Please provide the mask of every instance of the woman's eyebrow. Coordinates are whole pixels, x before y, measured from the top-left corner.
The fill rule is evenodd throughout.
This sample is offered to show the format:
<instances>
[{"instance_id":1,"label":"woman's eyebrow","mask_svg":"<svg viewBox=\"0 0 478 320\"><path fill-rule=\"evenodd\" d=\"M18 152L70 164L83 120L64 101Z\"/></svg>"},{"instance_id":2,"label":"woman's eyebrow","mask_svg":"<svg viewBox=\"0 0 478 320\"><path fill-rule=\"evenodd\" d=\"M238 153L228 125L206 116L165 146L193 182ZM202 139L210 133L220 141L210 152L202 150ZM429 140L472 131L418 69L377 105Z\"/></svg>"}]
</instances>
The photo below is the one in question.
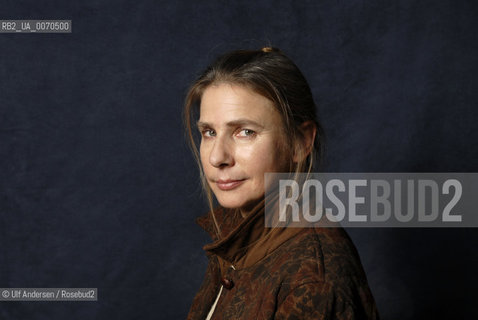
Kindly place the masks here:
<instances>
[{"instance_id":1,"label":"woman's eyebrow","mask_svg":"<svg viewBox=\"0 0 478 320\"><path fill-rule=\"evenodd\" d=\"M226 123L227 126L232 127L240 126L251 125L261 128L265 127L261 124L255 121L248 119L235 119L237 120L230 121ZM198 128L213 127L213 125L207 122L198 121L197 124L196 124Z\"/></svg>"},{"instance_id":2,"label":"woman's eyebrow","mask_svg":"<svg viewBox=\"0 0 478 320\"><path fill-rule=\"evenodd\" d=\"M211 127L211 125L209 123L205 122L197 121L196 125L198 128L202 128Z\"/></svg>"},{"instance_id":3,"label":"woman's eyebrow","mask_svg":"<svg viewBox=\"0 0 478 320\"><path fill-rule=\"evenodd\" d=\"M237 119L229 122L227 122L227 126L235 127L238 126L245 126L250 125L262 128L264 127L263 125L257 122L250 119Z\"/></svg>"}]
</instances>

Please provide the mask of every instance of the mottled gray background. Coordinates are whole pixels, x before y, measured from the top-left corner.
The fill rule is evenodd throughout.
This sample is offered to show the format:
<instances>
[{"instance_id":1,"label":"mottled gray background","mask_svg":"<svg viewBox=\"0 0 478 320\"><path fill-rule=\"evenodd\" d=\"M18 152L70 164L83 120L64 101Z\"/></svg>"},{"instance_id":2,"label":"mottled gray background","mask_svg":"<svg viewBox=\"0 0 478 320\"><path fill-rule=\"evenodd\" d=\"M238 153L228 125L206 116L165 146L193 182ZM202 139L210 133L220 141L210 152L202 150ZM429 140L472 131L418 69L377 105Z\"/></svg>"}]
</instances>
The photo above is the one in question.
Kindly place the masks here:
<instances>
[{"instance_id":1,"label":"mottled gray background","mask_svg":"<svg viewBox=\"0 0 478 320\"><path fill-rule=\"evenodd\" d=\"M0 1L0 19L72 19L72 34L0 34L0 287L98 287L98 302L0 302L0 319L184 319L205 271L206 260L200 247L209 239L194 223L194 218L207 210L200 193L196 167L184 141L180 115L185 91L198 72L217 54L233 48L258 48L269 43L282 49L299 65L310 82L328 138L327 172L478 172L477 129L477 22L478 10L475 1L134 1ZM349 231L359 251L383 319L471 319L477 317L478 229L356 229Z\"/></svg>"}]
</instances>

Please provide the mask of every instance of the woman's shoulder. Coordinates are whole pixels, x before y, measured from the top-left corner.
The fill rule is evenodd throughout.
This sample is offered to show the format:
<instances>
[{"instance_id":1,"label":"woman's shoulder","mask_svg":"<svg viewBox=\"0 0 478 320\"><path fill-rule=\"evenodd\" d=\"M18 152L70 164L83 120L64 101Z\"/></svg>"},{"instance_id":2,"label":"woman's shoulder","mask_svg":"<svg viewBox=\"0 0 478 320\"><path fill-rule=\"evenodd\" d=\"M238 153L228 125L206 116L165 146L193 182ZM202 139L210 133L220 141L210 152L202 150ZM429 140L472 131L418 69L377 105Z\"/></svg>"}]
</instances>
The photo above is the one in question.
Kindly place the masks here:
<instances>
[{"instance_id":1,"label":"woman's shoulder","mask_svg":"<svg viewBox=\"0 0 478 320\"><path fill-rule=\"evenodd\" d=\"M339 300L346 304L359 309L376 310L374 300L369 288L365 273L356 249L346 232L341 228L318 228L304 230L284 244L276 260L276 268L271 268L275 273L277 278L282 278L278 295L279 301L297 294L304 295L318 293L330 296L335 301Z\"/></svg>"},{"instance_id":2,"label":"woman's shoulder","mask_svg":"<svg viewBox=\"0 0 478 320\"><path fill-rule=\"evenodd\" d=\"M340 228L310 228L304 229L299 232L292 238L283 244L278 252L274 263L277 267L276 271L289 275L289 278L296 278L298 282L317 281L339 284L350 279L356 282L366 282L365 274L357 251L349 236L344 229Z\"/></svg>"}]
</instances>

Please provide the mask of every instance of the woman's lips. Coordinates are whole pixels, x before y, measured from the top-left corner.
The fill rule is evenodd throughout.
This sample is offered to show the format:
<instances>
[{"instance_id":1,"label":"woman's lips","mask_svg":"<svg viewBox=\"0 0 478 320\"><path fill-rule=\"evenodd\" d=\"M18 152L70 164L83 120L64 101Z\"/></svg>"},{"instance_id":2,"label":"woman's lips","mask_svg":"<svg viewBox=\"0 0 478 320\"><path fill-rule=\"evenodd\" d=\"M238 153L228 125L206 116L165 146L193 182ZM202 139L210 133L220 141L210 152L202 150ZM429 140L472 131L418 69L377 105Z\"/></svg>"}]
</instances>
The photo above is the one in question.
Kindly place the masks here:
<instances>
[{"instance_id":1,"label":"woman's lips","mask_svg":"<svg viewBox=\"0 0 478 320\"><path fill-rule=\"evenodd\" d=\"M241 185L245 180L246 179L241 179L243 180L218 180L217 179L216 184L220 190L226 191L234 189Z\"/></svg>"}]
</instances>

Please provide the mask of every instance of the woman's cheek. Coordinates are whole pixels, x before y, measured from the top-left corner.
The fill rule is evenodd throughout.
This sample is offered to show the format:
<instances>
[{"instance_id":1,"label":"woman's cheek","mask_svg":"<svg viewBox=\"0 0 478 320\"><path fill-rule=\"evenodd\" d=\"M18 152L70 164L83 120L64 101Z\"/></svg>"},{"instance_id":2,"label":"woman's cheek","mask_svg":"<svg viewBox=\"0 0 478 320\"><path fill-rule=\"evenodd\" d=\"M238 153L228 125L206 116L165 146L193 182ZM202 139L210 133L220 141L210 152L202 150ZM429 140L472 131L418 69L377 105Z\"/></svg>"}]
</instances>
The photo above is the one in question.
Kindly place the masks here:
<instances>
[{"instance_id":1,"label":"woman's cheek","mask_svg":"<svg viewBox=\"0 0 478 320\"><path fill-rule=\"evenodd\" d=\"M254 146L248 145L244 145L240 146L237 146L236 149L235 156L238 162L246 163L246 165L248 161L256 161L257 159L257 155Z\"/></svg>"}]
</instances>

